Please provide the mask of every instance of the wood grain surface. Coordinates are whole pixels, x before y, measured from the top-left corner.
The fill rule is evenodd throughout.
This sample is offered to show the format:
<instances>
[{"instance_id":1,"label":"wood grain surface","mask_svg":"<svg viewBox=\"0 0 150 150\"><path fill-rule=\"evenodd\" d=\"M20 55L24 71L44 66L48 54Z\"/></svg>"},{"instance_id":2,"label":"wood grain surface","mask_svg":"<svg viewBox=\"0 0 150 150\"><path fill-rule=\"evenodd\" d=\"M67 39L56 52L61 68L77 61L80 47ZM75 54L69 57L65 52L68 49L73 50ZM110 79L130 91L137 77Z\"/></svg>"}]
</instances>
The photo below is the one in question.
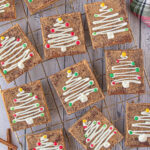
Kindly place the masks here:
<instances>
[{"instance_id":1,"label":"wood grain surface","mask_svg":"<svg viewBox=\"0 0 150 150\"><path fill-rule=\"evenodd\" d=\"M106 97L105 101L101 101L95 104L95 105L99 107L102 112L115 126L123 135L125 131L125 113L126 101L131 102L131 101L140 102L150 102L150 89L147 81L145 77L146 89L146 93L143 95L126 95L108 96L106 92L105 66L104 55L104 49L98 49L94 51L92 47L88 31L87 22L85 18L84 8L84 4L93 2L101 0L77 0L71 5L69 2L72 0L60 0L54 5L53 5L41 12L31 16L23 0L16 0L17 15L17 19L10 22L0 22L0 33L2 33L13 25L17 23L20 25L40 54L43 58L42 38L40 22L40 17L52 16L54 15L81 11L82 15L83 23L85 30L85 36L88 53L74 56L67 56L59 58L46 61L36 66L32 70L18 78L16 81L9 84L7 84L0 74L0 84L2 89L5 89L40 79L42 82L47 101L49 109L51 114L52 120L47 126L49 130L57 129L63 127L64 127L64 133L66 146L67 150L83 150L83 148L67 131L70 126L88 110L91 108L89 107L71 115L67 115L55 91L52 87L52 85L50 81L47 77L63 69L84 59L86 59L90 62L97 79L105 92ZM142 23L130 12L129 5L129 0L126 0L128 16L130 25L138 48L142 48L144 51L144 64L148 79L150 77L150 37L150 29L146 25ZM7 116L1 96L0 97L0 138L7 139L6 131L10 126L8 121ZM20 141L23 146L23 150L27 150L27 145L25 137L20 135L31 133L31 129L20 131L16 133L21 136ZM132 43L119 46L115 46L106 48L107 49L125 49L130 48L135 46L135 43ZM13 144L18 146L20 150L21 148L14 133L12 133L12 140ZM127 149L124 145L124 140L114 148L114 150ZM34 131L45 127L45 125L41 126L37 126L32 129ZM7 147L1 144L0 145L0 150L7 150ZM149 148L140 148L140 150L146 150ZM58 9L54 8L55 6L59 6Z\"/></svg>"}]
</instances>

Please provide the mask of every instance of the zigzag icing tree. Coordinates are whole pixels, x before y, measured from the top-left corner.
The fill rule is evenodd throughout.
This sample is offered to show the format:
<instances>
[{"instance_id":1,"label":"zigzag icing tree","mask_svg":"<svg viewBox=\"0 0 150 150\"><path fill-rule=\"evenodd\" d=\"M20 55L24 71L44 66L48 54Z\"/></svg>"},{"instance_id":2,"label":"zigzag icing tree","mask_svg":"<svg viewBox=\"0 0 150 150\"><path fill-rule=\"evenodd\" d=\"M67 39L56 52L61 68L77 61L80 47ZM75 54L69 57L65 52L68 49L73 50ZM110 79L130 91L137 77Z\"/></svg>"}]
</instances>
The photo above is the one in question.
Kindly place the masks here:
<instances>
[{"instance_id":1,"label":"zigzag icing tree","mask_svg":"<svg viewBox=\"0 0 150 150\"><path fill-rule=\"evenodd\" d=\"M124 51L120 57L120 59L116 60L117 61L115 62L119 64L115 66L112 66L112 70L115 71L120 71L125 70L124 72L112 73L111 72L110 77L114 80L111 83L111 85L116 85L114 84L122 83L122 85L124 88L128 88L130 87L130 83L139 84L141 84L141 80L140 82L141 77L137 74L140 70L140 68L135 66L135 62L133 61L126 60L128 59L128 57Z\"/></svg>"},{"instance_id":2,"label":"zigzag icing tree","mask_svg":"<svg viewBox=\"0 0 150 150\"><path fill-rule=\"evenodd\" d=\"M107 124L101 125L101 122L99 121L88 121L84 119L83 122L83 126L85 133L86 143L87 143L91 146L89 147L94 149L92 150L100 150L102 148L106 148L106 149L110 147L112 145L109 142L109 141L117 132L118 131L114 130L114 127L113 126L109 126L108 128Z\"/></svg>"},{"instance_id":3,"label":"zigzag icing tree","mask_svg":"<svg viewBox=\"0 0 150 150\"><path fill-rule=\"evenodd\" d=\"M45 135L40 138L40 142L37 143L37 147L33 148L33 150L63 150L63 146L62 145L58 145L58 143L56 142L49 142L49 138L48 140L47 135Z\"/></svg>"},{"instance_id":4,"label":"zigzag icing tree","mask_svg":"<svg viewBox=\"0 0 150 150\"><path fill-rule=\"evenodd\" d=\"M10 5L10 3L6 3L6 0L0 0L0 13L1 13L5 12L5 8L9 7Z\"/></svg>"},{"instance_id":5,"label":"zigzag icing tree","mask_svg":"<svg viewBox=\"0 0 150 150\"><path fill-rule=\"evenodd\" d=\"M0 44L0 58L1 64L4 69L3 68L3 73L6 74L10 71L18 67L19 69L23 69L24 67L24 62L30 59L33 55L33 53L30 53L30 49L27 49L27 43L25 43L21 45L20 45L22 41L22 40L18 38L17 40L15 37L7 37L9 36L4 37L2 36L1 38L2 42ZM5 63L4 61L5 59Z\"/></svg>"},{"instance_id":6,"label":"zigzag icing tree","mask_svg":"<svg viewBox=\"0 0 150 150\"><path fill-rule=\"evenodd\" d=\"M66 52L67 48L78 45L80 45L80 41L78 40L78 36L75 36L75 33L73 32L73 28L68 27L71 25L67 22L66 24L62 19L63 18L57 18L56 22L53 26L55 27L50 30L51 32L48 36L49 40L46 42L49 43L44 46L48 49L50 48L54 48L62 50L60 51L62 52Z\"/></svg>"},{"instance_id":7,"label":"zigzag icing tree","mask_svg":"<svg viewBox=\"0 0 150 150\"><path fill-rule=\"evenodd\" d=\"M112 14L113 10L113 8L109 8L103 3L102 3L99 10L100 14L94 14L95 19L96 18L100 18L100 20L93 21L93 25L94 25L96 26L92 28L93 33L91 34L94 36L100 35L104 35L106 34L108 38L108 39L112 39L114 38L114 34L117 33L128 31L127 24L127 22L123 22L123 17L119 17L119 13L116 13Z\"/></svg>"},{"instance_id":8,"label":"zigzag icing tree","mask_svg":"<svg viewBox=\"0 0 150 150\"><path fill-rule=\"evenodd\" d=\"M64 92L63 91L63 96L67 96L66 97L64 100L65 102L69 102L69 106L72 106L75 102L80 101L83 103L87 102L88 100L88 95L90 95L90 93L97 92L98 90L98 88L90 88L90 86L94 85L94 81L87 77L88 78L83 78L78 76L80 75L76 72L73 74L71 70L68 70L67 73L67 77L70 78L66 81L66 85L62 88Z\"/></svg>"},{"instance_id":9,"label":"zigzag icing tree","mask_svg":"<svg viewBox=\"0 0 150 150\"><path fill-rule=\"evenodd\" d=\"M38 96L34 95L31 93L27 93L21 88L19 88L19 93L17 94L17 98L16 98L13 100L16 105L10 108L11 111L15 111L14 116L13 114L14 118L12 121L14 123L26 121L27 125L28 123L29 125L34 123L34 119L39 117L43 117L44 115L43 110L44 112L44 107L40 107L40 104L38 103L33 102L38 100Z\"/></svg>"},{"instance_id":10,"label":"zigzag icing tree","mask_svg":"<svg viewBox=\"0 0 150 150\"><path fill-rule=\"evenodd\" d=\"M139 129L140 130L130 130L127 132L131 135L137 135L138 137L139 142L146 142L150 136L150 110L147 108L145 111L141 112L141 116L136 116L135 115L134 120L139 123L134 123L133 122L132 127L135 127ZM145 130L142 129L144 128Z\"/></svg>"}]
</instances>

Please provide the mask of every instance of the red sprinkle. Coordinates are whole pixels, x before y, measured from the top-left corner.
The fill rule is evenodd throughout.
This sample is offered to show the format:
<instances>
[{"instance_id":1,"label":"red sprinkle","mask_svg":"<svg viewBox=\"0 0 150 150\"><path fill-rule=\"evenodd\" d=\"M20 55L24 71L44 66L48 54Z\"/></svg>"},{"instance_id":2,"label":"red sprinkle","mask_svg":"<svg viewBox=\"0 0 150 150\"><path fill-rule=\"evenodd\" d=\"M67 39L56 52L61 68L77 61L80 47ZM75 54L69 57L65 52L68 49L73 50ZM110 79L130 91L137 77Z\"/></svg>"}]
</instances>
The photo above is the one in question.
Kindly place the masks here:
<instances>
[{"instance_id":1,"label":"red sprinkle","mask_svg":"<svg viewBox=\"0 0 150 150\"><path fill-rule=\"evenodd\" d=\"M87 126L83 126L84 129L88 127Z\"/></svg>"},{"instance_id":2,"label":"red sprinkle","mask_svg":"<svg viewBox=\"0 0 150 150\"><path fill-rule=\"evenodd\" d=\"M55 31L55 29L51 29L50 31L54 33Z\"/></svg>"},{"instance_id":3,"label":"red sprinkle","mask_svg":"<svg viewBox=\"0 0 150 150\"><path fill-rule=\"evenodd\" d=\"M38 99L38 96L35 96L36 99Z\"/></svg>"},{"instance_id":4,"label":"red sprinkle","mask_svg":"<svg viewBox=\"0 0 150 150\"><path fill-rule=\"evenodd\" d=\"M76 34L73 32L71 32L71 36L74 36Z\"/></svg>"},{"instance_id":5,"label":"red sprinkle","mask_svg":"<svg viewBox=\"0 0 150 150\"><path fill-rule=\"evenodd\" d=\"M18 38L15 40L18 42L21 40Z\"/></svg>"},{"instance_id":6,"label":"red sprinkle","mask_svg":"<svg viewBox=\"0 0 150 150\"><path fill-rule=\"evenodd\" d=\"M39 142L36 144L39 146L42 144Z\"/></svg>"},{"instance_id":7,"label":"red sprinkle","mask_svg":"<svg viewBox=\"0 0 150 150\"><path fill-rule=\"evenodd\" d=\"M0 47L2 47L2 44L0 42Z\"/></svg>"},{"instance_id":8,"label":"red sprinkle","mask_svg":"<svg viewBox=\"0 0 150 150\"><path fill-rule=\"evenodd\" d=\"M116 132L118 131L114 131L114 134L118 133Z\"/></svg>"},{"instance_id":9,"label":"red sprinkle","mask_svg":"<svg viewBox=\"0 0 150 150\"><path fill-rule=\"evenodd\" d=\"M33 148L33 150L36 150L36 148Z\"/></svg>"},{"instance_id":10,"label":"red sprinkle","mask_svg":"<svg viewBox=\"0 0 150 150\"><path fill-rule=\"evenodd\" d=\"M59 149L63 149L63 146L59 146Z\"/></svg>"},{"instance_id":11,"label":"red sprinkle","mask_svg":"<svg viewBox=\"0 0 150 150\"><path fill-rule=\"evenodd\" d=\"M15 114L12 116L16 117L18 115Z\"/></svg>"},{"instance_id":12,"label":"red sprinkle","mask_svg":"<svg viewBox=\"0 0 150 150\"><path fill-rule=\"evenodd\" d=\"M112 84L115 85L116 84L113 80Z\"/></svg>"},{"instance_id":13,"label":"red sprinkle","mask_svg":"<svg viewBox=\"0 0 150 150\"><path fill-rule=\"evenodd\" d=\"M69 23L66 23L65 26L68 27L69 27Z\"/></svg>"},{"instance_id":14,"label":"red sprinkle","mask_svg":"<svg viewBox=\"0 0 150 150\"><path fill-rule=\"evenodd\" d=\"M29 57L33 57L33 53L28 54L31 56Z\"/></svg>"},{"instance_id":15,"label":"red sprinkle","mask_svg":"<svg viewBox=\"0 0 150 150\"><path fill-rule=\"evenodd\" d=\"M90 140L91 139L87 139L88 143Z\"/></svg>"},{"instance_id":16,"label":"red sprinkle","mask_svg":"<svg viewBox=\"0 0 150 150\"><path fill-rule=\"evenodd\" d=\"M57 142L54 142L55 147L57 144Z\"/></svg>"},{"instance_id":17,"label":"red sprinkle","mask_svg":"<svg viewBox=\"0 0 150 150\"><path fill-rule=\"evenodd\" d=\"M141 78L140 76L137 77L139 81Z\"/></svg>"},{"instance_id":18,"label":"red sprinkle","mask_svg":"<svg viewBox=\"0 0 150 150\"><path fill-rule=\"evenodd\" d=\"M89 146L94 147L94 145L92 144Z\"/></svg>"},{"instance_id":19,"label":"red sprinkle","mask_svg":"<svg viewBox=\"0 0 150 150\"><path fill-rule=\"evenodd\" d=\"M50 48L50 45L48 44L46 44L46 48Z\"/></svg>"},{"instance_id":20,"label":"red sprinkle","mask_svg":"<svg viewBox=\"0 0 150 150\"><path fill-rule=\"evenodd\" d=\"M17 102L17 99L12 100L15 102Z\"/></svg>"},{"instance_id":21,"label":"red sprinkle","mask_svg":"<svg viewBox=\"0 0 150 150\"><path fill-rule=\"evenodd\" d=\"M119 60L116 60L117 63L119 63Z\"/></svg>"},{"instance_id":22,"label":"red sprinkle","mask_svg":"<svg viewBox=\"0 0 150 150\"><path fill-rule=\"evenodd\" d=\"M79 45L80 43L80 41L76 41L76 45Z\"/></svg>"},{"instance_id":23,"label":"red sprinkle","mask_svg":"<svg viewBox=\"0 0 150 150\"><path fill-rule=\"evenodd\" d=\"M43 111L43 107L42 108L41 106L40 111Z\"/></svg>"},{"instance_id":24,"label":"red sprinkle","mask_svg":"<svg viewBox=\"0 0 150 150\"><path fill-rule=\"evenodd\" d=\"M114 128L110 127L110 131L111 130Z\"/></svg>"},{"instance_id":25,"label":"red sprinkle","mask_svg":"<svg viewBox=\"0 0 150 150\"><path fill-rule=\"evenodd\" d=\"M100 123L102 122L98 122L98 125L102 124Z\"/></svg>"},{"instance_id":26,"label":"red sprinkle","mask_svg":"<svg viewBox=\"0 0 150 150\"><path fill-rule=\"evenodd\" d=\"M4 65L4 62L1 62L1 65Z\"/></svg>"}]
</instances>

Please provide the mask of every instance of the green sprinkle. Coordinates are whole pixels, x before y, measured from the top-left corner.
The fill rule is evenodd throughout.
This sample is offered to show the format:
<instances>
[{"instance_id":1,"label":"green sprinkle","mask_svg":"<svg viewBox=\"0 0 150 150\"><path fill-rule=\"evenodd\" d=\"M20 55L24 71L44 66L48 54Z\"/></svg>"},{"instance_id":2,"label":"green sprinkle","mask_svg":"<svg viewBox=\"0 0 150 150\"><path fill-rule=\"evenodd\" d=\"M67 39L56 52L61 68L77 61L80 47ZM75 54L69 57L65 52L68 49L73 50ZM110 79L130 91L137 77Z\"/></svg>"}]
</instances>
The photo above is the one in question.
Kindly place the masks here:
<instances>
[{"instance_id":1,"label":"green sprinkle","mask_svg":"<svg viewBox=\"0 0 150 150\"><path fill-rule=\"evenodd\" d=\"M110 77L113 78L114 76L113 72L112 74L111 72Z\"/></svg>"},{"instance_id":2,"label":"green sprinkle","mask_svg":"<svg viewBox=\"0 0 150 150\"><path fill-rule=\"evenodd\" d=\"M10 110L15 110L15 108L14 107L10 107Z\"/></svg>"},{"instance_id":3,"label":"green sprinkle","mask_svg":"<svg viewBox=\"0 0 150 150\"><path fill-rule=\"evenodd\" d=\"M96 121L93 121L93 124L96 125Z\"/></svg>"},{"instance_id":4,"label":"green sprinkle","mask_svg":"<svg viewBox=\"0 0 150 150\"><path fill-rule=\"evenodd\" d=\"M87 137L86 133L85 135L84 135L86 139Z\"/></svg>"},{"instance_id":5,"label":"green sprinkle","mask_svg":"<svg viewBox=\"0 0 150 150\"><path fill-rule=\"evenodd\" d=\"M106 128L106 124L104 124L103 127Z\"/></svg>"},{"instance_id":6,"label":"green sprinkle","mask_svg":"<svg viewBox=\"0 0 150 150\"><path fill-rule=\"evenodd\" d=\"M12 123L16 123L16 122L15 118L13 121L12 119Z\"/></svg>"},{"instance_id":7,"label":"green sprinkle","mask_svg":"<svg viewBox=\"0 0 150 150\"><path fill-rule=\"evenodd\" d=\"M61 88L64 90L62 91L66 91L67 88L65 87Z\"/></svg>"},{"instance_id":8,"label":"green sprinkle","mask_svg":"<svg viewBox=\"0 0 150 150\"><path fill-rule=\"evenodd\" d=\"M37 102L36 107L39 107L41 105L38 103Z\"/></svg>"},{"instance_id":9,"label":"green sprinkle","mask_svg":"<svg viewBox=\"0 0 150 150\"><path fill-rule=\"evenodd\" d=\"M137 67L135 70L137 72L141 71L139 70L141 69Z\"/></svg>"},{"instance_id":10,"label":"green sprinkle","mask_svg":"<svg viewBox=\"0 0 150 150\"><path fill-rule=\"evenodd\" d=\"M140 119L136 116L134 118L134 120L138 121L136 120Z\"/></svg>"},{"instance_id":11,"label":"green sprinkle","mask_svg":"<svg viewBox=\"0 0 150 150\"><path fill-rule=\"evenodd\" d=\"M75 77L79 75L76 71L74 74Z\"/></svg>"},{"instance_id":12,"label":"green sprinkle","mask_svg":"<svg viewBox=\"0 0 150 150\"><path fill-rule=\"evenodd\" d=\"M120 17L120 21L123 21L123 17Z\"/></svg>"},{"instance_id":13,"label":"green sprinkle","mask_svg":"<svg viewBox=\"0 0 150 150\"><path fill-rule=\"evenodd\" d=\"M94 17L98 17L98 15L96 14L94 14Z\"/></svg>"},{"instance_id":14,"label":"green sprinkle","mask_svg":"<svg viewBox=\"0 0 150 150\"><path fill-rule=\"evenodd\" d=\"M9 7L11 5L8 3L4 6Z\"/></svg>"},{"instance_id":15,"label":"green sprinkle","mask_svg":"<svg viewBox=\"0 0 150 150\"><path fill-rule=\"evenodd\" d=\"M135 62L131 62L131 65L134 66L135 66Z\"/></svg>"},{"instance_id":16,"label":"green sprinkle","mask_svg":"<svg viewBox=\"0 0 150 150\"><path fill-rule=\"evenodd\" d=\"M91 80L90 82L89 80L89 84L92 85L95 83Z\"/></svg>"},{"instance_id":17,"label":"green sprinkle","mask_svg":"<svg viewBox=\"0 0 150 150\"><path fill-rule=\"evenodd\" d=\"M112 12L113 11L112 7L110 10L109 8L109 12Z\"/></svg>"},{"instance_id":18,"label":"green sprinkle","mask_svg":"<svg viewBox=\"0 0 150 150\"><path fill-rule=\"evenodd\" d=\"M32 96L32 93L29 93L29 96Z\"/></svg>"},{"instance_id":19,"label":"green sprinkle","mask_svg":"<svg viewBox=\"0 0 150 150\"><path fill-rule=\"evenodd\" d=\"M131 136L133 133L133 131L129 130L128 132Z\"/></svg>"},{"instance_id":20,"label":"green sprinkle","mask_svg":"<svg viewBox=\"0 0 150 150\"><path fill-rule=\"evenodd\" d=\"M41 113L40 116L43 117L44 117L44 113Z\"/></svg>"},{"instance_id":21,"label":"green sprinkle","mask_svg":"<svg viewBox=\"0 0 150 150\"><path fill-rule=\"evenodd\" d=\"M27 44L25 43L22 45L25 49L27 46Z\"/></svg>"},{"instance_id":22,"label":"green sprinkle","mask_svg":"<svg viewBox=\"0 0 150 150\"><path fill-rule=\"evenodd\" d=\"M96 32L93 32L92 35L96 35Z\"/></svg>"},{"instance_id":23,"label":"green sprinkle","mask_svg":"<svg viewBox=\"0 0 150 150\"><path fill-rule=\"evenodd\" d=\"M3 73L6 74L7 74L7 70L3 70Z\"/></svg>"},{"instance_id":24,"label":"green sprinkle","mask_svg":"<svg viewBox=\"0 0 150 150\"><path fill-rule=\"evenodd\" d=\"M72 103L69 103L69 106L72 107Z\"/></svg>"},{"instance_id":25,"label":"green sprinkle","mask_svg":"<svg viewBox=\"0 0 150 150\"><path fill-rule=\"evenodd\" d=\"M125 31L128 31L128 28L125 28Z\"/></svg>"},{"instance_id":26,"label":"green sprinkle","mask_svg":"<svg viewBox=\"0 0 150 150\"><path fill-rule=\"evenodd\" d=\"M29 4L30 3L34 0L28 0Z\"/></svg>"},{"instance_id":27,"label":"green sprinkle","mask_svg":"<svg viewBox=\"0 0 150 150\"><path fill-rule=\"evenodd\" d=\"M94 90L94 92L98 92L98 88L94 88L93 92Z\"/></svg>"}]
</instances>

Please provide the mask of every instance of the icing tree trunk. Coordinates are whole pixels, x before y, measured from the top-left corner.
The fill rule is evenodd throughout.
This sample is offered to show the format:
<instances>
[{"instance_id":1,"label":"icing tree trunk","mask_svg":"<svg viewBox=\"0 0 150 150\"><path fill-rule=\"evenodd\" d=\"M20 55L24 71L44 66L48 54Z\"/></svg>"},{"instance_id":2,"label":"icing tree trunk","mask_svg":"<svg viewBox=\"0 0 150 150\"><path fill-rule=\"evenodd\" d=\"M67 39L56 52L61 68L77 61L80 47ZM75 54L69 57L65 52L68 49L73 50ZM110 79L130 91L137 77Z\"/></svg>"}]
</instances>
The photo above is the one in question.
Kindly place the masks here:
<instances>
[{"instance_id":1,"label":"icing tree trunk","mask_svg":"<svg viewBox=\"0 0 150 150\"><path fill-rule=\"evenodd\" d=\"M83 103L88 101L88 95L90 95L90 93L97 92L98 90L98 88L90 88L90 86L94 85L94 81L87 77L88 78L85 78L79 77L79 75L76 71L73 75L71 70L68 70L67 73L67 77L70 78L66 81L66 85L62 88L64 92L63 91L63 96L67 96L66 97L64 100L65 102L69 102L69 106L72 106L75 102L80 101Z\"/></svg>"},{"instance_id":2,"label":"icing tree trunk","mask_svg":"<svg viewBox=\"0 0 150 150\"><path fill-rule=\"evenodd\" d=\"M127 22L123 22L123 17L119 17L119 13L116 13L112 14L113 10L113 8L109 8L103 3L102 3L99 10L100 14L94 14L95 19L96 18L100 18L100 20L93 21L93 25L94 25L96 26L92 28L93 32L92 35L95 36L100 35L104 35L106 34L108 38L109 39L113 39L115 33L119 33L123 32L128 31L127 24Z\"/></svg>"},{"instance_id":3,"label":"icing tree trunk","mask_svg":"<svg viewBox=\"0 0 150 150\"><path fill-rule=\"evenodd\" d=\"M1 13L5 12L5 8L9 7L10 5L10 3L6 3L6 0L0 0L0 13Z\"/></svg>"},{"instance_id":4,"label":"icing tree trunk","mask_svg":"<svg viewBox=\"0 0 150 150\"><path fill-rule=\"evenodd\" d=\"M147 108L145 111L141 112L141 116L135 116L134 119L137 123L134 123L133 122L132 127L135 127L139 129L140 130L130 130L127 132L131 135L137 135L138 137L139 142L146 142L150 136L150 110ZM144 127L145 130L143 130ZM142 131L141 129L142 128Z\"/></svg>"},{"instance_id":5,"label":"icing tree trunk","mask_svg":"<svg viewBox=\"0 0 150 150\"><path fill-rule=\"evenodd\" d=\"M73 32L73 28L71 28L69 27L69 23L64 23L62 19L60 18L59 18L55 21L58 23L54 24L54 28L51 29L51 33L48 36L49 40L46 42L49 44L46 44L46 48L56 48L61 50L61 52L66 52L67 48L72 46L79 45L80 43L79 39L78 41L78 36L75 36L75 33Z\"/></svg>"},{"instance_id":6,"label":"icing tree trunk","mask_svg":"<svg viewBox=\"0 0 150 150\"><path fill-rule=\"evenodd\" d=\"M33 102L38 100L38 98L35 94L33 97L32 93L28 93L24 92L22 88L19 88L19 93L17 94L17 98L16 98L13 100L16 105L16 106L10 108L10 110L15 111L14 118L15 119L11 121L14 123L26 121L27 125L28 123L29 125L34 123L34 119L39 117L43 117L44 115L43 110L44 112L44 107L40 107L40 104L38 103L33 103Z\"/></svg>"},{"instance_id":7,"label":"icing tree trunk","mask_svg":"<svg viewBox=\"0 0 150 150\"><path fill-rule=\"evenodd\" d=\"M90 148L93 148L93 150L99 150L104 147L104 148L108 149L111 145L109 142L109 139L113 137L117 132L118 131L114 130L114 127L113 126L107 127L107 125L105 124L103 125L102 126L100 121L93 121L93 122L91 121L83 120L83 126L85 133L86 143L90 145Z\"/></svg>"},{"instance_id":8,"label":"icing tree trunk","mask_svg":"<svg viewBox=\"0 0 150 150\"><path fill-rule=\"evenodd\" d=\"M37 147L36 147L32 150L63 150L63 146L62 145L58 145L58 143L56 142L49 142L48 137L47 139L47 135L45 135L40 138L40 142L37 143Z\"/></svg>"},{"instance_id":9,"label":"icing tree trunk","mask_svg":"<svg viewBox=\"0 0 150 150\"><path fill-rule=\"evenodd\" d=\"M116 85L114 84L122 83L122 86L125 88L129 88L131 82L132 83L137 84L141 84L141 80L140 82L141 77L137 74L140 70L141 69L135 66L135 62L131 61L127 61L128 57L124 51L120 57L121 57L121 58L115 61L119 64L115 66L112 66L112 70L115 71L120 71L124 70L124 72L116 73L118 72L114 73L111 73L110 76L113 80L111 83L111 85Z\"/></svg>"},{"instance_id":10,"label":"icing tree trunk","mask_svg":"<svg viewBox=\"0 0 150 150\"><path fill-rule=\"evenodd\" d=\"M27 43L25 43L22 45L19 44L23 41L21 39L17 39L14 37L8 38L10 37L1 37L1 39L3 39L1 44L0 45L0 58L1 64L4 69L3 68L3 73L6 74L10 71L18 67L19 69L23 69L24 67L24 62L30 59L33 55L33 53L30 53L30 49L26 49L27 45ZM4 61L5 59L5 63Z\"/></svg>"}]
</instances>

